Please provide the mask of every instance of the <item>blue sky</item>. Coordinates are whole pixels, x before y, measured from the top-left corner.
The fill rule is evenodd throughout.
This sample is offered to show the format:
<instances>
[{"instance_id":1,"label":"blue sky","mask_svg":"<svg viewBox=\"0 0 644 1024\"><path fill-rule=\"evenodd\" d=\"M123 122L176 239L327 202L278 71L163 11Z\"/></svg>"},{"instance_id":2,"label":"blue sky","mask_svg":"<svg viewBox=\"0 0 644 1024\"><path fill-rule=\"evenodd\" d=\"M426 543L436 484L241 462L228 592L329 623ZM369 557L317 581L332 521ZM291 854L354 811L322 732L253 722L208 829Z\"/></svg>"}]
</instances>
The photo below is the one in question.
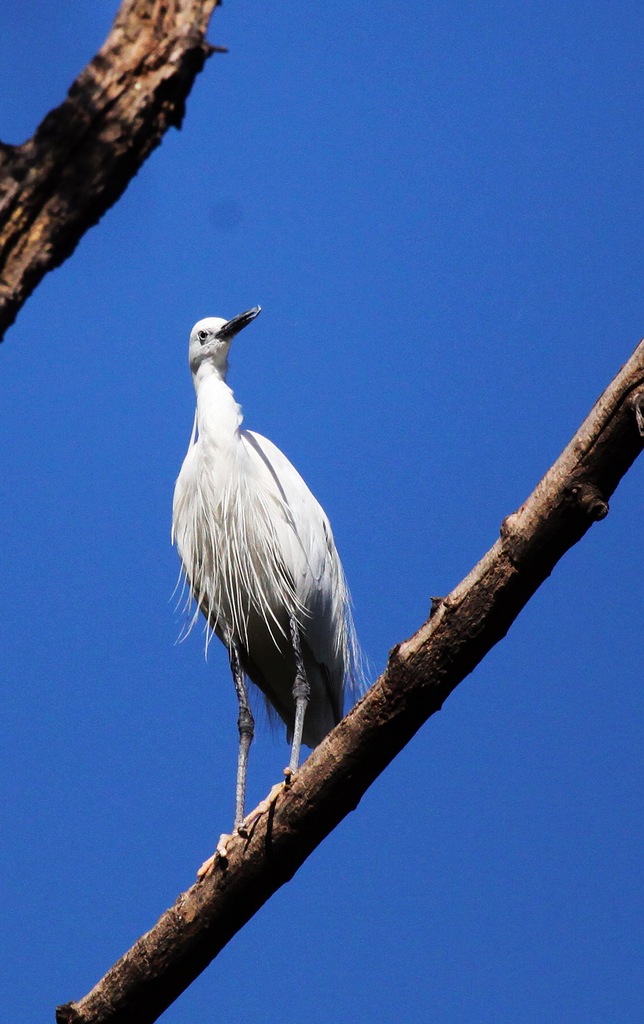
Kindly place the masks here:
<instances>
[{"instance_id":1,"label":"blue sky","mask_svg":"<svg viewBox=\"0 0 644 1024\"><path fill-rule=\"evenodd\" d=\"M192 91L182 132L171 131L117 205L31 297L0 349L0 493L4 514L0 583L2 668L0 861L3 865L1 990L22 1024L53 1020L54 1004L80 997L190 883L233 814L236 708L225 656L214 644L206 663L200 631L176 645L183 619L172 596L179 565L169 542L172 489L189 439L194 397L186 361L188 330L203 315L231 316L259 302L264 313L234 344L230 379L250 427L268 435L291 457L330 515L351 587L360 639L376 675L392 647L425 620L431 596L447 593L496 539L500 522L530 492L644 332L642 278L641 7L636 4L409 3L390 10L357 3L226 2L212 22L210 39L231 52L213 57ZM640 460L614 496L610 513L561 563L501 644L430 721L342 825L163 1018L170 1024L201 1024L242 1014L246 1024L286 1020L466 1024L635 1024L641 1009L642 672L644 463ZM28 137L103 41L117 3L77 1L0 10L0 139L17 143ZM263 797L288 760L285 739L261 722L250 767L250 804Z\"/></svg>"}]
</instances>

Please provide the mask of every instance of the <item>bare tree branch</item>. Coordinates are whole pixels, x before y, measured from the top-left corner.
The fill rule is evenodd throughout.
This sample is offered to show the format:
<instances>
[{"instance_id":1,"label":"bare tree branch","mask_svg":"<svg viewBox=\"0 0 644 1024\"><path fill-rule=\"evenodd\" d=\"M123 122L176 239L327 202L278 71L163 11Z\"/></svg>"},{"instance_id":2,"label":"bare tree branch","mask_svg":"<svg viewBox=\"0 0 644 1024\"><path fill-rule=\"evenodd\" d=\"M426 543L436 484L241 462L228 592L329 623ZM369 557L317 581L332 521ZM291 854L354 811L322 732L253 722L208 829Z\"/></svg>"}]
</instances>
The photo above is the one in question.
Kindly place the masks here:
<instances>
[{"instance_id":1,"label":"bare tree branch","mask_svg":"<svg viewBox=\"0 0 644 1024\"><path fill-rule=\"evenodd\" d=\"M33 137L19 147L0 143L0 340L23 304L47 272L61 264L71 254L82 236L116 201L170 126L180 126L193 81L215 48L205 42L205 35L216 0L124 0L105 44L71 86L66 100L45 117Z\"/></svg>"},{"instance_id":2,"label":"bare tree branch","mask_svg":"<svg viewBox=\"0 0 644 1024\"><path fill-rule=\"evenodd\" d=\"M287 786L277 788L226 843L225 853L215 858L213 870L179 898L150 931L121 958L86 997L57 1009L58 1024L148 1024L156 1019L201 972L231 938L281 885L287 882L324 837L356 806L364 792L420 727L501 638L564 553L582 537L592 524L607 515L609 497L644 446L642 410L644 406L644 341L595 405L576 435L521 508L503 521L499 540L413 636L392 651L387 669L356 707L317 748Z\"/></svg>"}]
</instances>

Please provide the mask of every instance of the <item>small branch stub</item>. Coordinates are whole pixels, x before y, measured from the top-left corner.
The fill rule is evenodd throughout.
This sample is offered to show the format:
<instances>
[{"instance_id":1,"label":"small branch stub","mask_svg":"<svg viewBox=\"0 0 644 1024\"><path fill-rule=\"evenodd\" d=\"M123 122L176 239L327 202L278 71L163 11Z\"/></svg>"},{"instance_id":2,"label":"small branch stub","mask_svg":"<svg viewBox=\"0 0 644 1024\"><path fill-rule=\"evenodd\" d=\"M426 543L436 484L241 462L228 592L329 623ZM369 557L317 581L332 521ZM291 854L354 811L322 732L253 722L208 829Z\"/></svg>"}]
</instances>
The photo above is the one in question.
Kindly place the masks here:
<instances>
[{"instance_id":1,"label":"small branch stub","mask_svg":"<svg viewBox=\"0 0 644 1024\"><path fill-rule=\"evenodd\" d=\"M571 490L572 495L575 500L577 505L591 521L599 521L603 519L608 515L609 509L608 503L604 498L597 487L589 483L575 484Z\"/></svg>"},{"instance_id":2,"label":"small branch stub","mask_svg":"<svg viewBox=\"0 0 644 1024\"><path fill-rule=\"evenodd\" d=\"M641 437L644 437L644 391L639 391L632 398L631 403L635 413L636 424Z\"/></svg>"}]
</instances>

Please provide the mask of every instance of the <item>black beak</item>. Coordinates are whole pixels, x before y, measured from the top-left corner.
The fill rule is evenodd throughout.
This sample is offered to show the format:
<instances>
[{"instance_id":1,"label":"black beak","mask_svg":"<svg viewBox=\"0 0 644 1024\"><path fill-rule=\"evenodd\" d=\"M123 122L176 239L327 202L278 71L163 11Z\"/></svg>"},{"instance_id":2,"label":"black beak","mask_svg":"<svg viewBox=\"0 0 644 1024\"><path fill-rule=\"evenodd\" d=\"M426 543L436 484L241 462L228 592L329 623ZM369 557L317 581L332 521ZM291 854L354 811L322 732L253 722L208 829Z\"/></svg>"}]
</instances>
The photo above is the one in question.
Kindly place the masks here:
<instances>
[{"instance_id":1,"label":"black beak","mask_svg":"<svg viewBox=\"0 0 644 1024\"><path fill-rule=\"evenodd\" d=\"M219 330L218 335L220 338L231 339L258 316L261 311L261 307L257 306L236 316L224 324Z\"/></svg>"}]
</instances>

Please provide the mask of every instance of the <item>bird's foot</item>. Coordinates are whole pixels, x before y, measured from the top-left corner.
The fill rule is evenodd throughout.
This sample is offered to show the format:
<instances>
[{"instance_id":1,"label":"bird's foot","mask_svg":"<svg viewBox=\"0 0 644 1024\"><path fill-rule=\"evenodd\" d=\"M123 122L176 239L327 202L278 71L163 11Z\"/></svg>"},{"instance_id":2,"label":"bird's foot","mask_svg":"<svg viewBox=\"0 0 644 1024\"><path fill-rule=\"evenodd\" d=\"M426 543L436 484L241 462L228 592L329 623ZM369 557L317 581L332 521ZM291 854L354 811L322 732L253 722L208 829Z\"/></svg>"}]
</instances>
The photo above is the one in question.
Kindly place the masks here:
<instances>
[{"instance_id":1,"label":"bird's foot","mask_svg":"<svg viewBox=\"0 0 644 1024\"><path fill-rule=\"evenodd\" d=\"M200 880L212 873L217 861L224 863L228 860L228 844L235 834L246 840L250 837L258 821L262 816L270 811L277 801L279 796L289 787L293 771L288 767L284 771L285 778L284 782L277 783L271 789L269 793L247 817L236 827L233 834L221 834L215 852L202 864L197 873L197 878Z\"/></svg>"},{"instance_id":2,"label":"bird's foot","mask_svg":"<svg viewBox=\"0 0 644 1024\"><path fill-rule=\"evenodd\" d=\"M274 785L271 789L269 793L245 819L237 828L238 834L244 838L248 838L251 834L257 822L264 814L269 812L276 802L287 786L289 782L285 781Z\"/></svg>"},{"instance_id":3,"label":"bird's foot","mask_svg":"<svg viewBox=\"0 0 644 1024\"><path fill-rule=\"evenodd\" d=\"M213 871L215 865L218 859L223 862L228 860L227 843L232 837L228 834L222 834L219 839L215 852L202 864L197 873L197 879L201 880Z\"/></svg>"}]
</instances>

